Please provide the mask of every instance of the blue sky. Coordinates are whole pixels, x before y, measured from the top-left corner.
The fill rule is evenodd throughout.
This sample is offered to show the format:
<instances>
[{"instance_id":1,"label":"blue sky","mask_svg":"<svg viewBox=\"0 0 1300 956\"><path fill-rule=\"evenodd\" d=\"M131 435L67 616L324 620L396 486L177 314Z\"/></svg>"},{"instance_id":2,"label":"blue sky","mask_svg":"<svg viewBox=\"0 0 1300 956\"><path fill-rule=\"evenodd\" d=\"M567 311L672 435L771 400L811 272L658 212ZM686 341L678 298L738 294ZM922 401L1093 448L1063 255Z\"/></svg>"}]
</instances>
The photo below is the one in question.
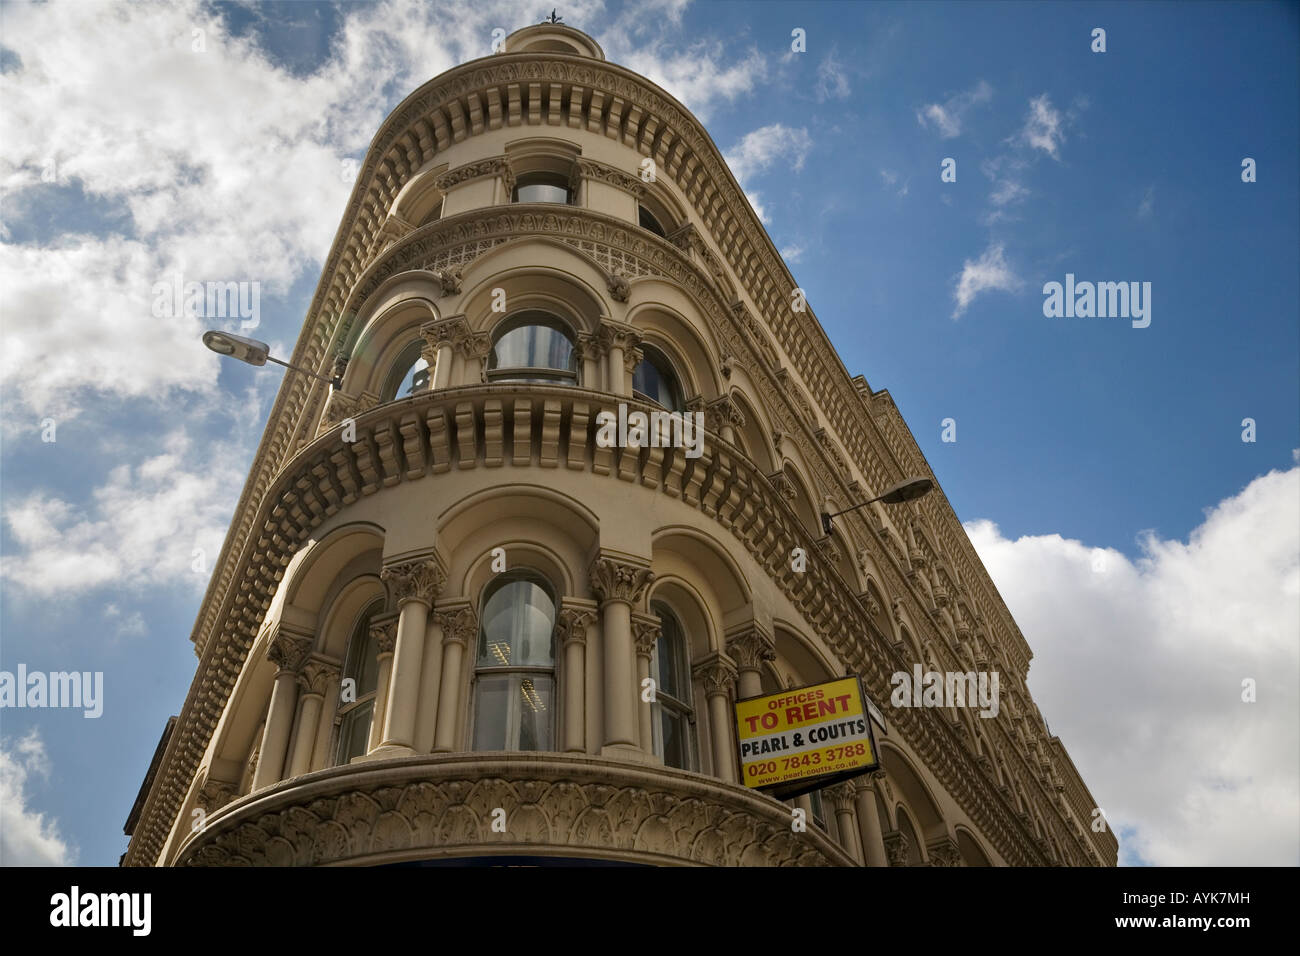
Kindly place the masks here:
<instances>
[{"instance_id":1,"label":"blue sky","mask_svg":"<svg viewBox=\"0 0 1300 956\"><path fill-rule=\"evenodd\" d=\"M1298 862L1296 648L1300 641L1300 371L1296 4L597 3L584 0L558 12L602 43L610 59L652 77L697 113L725 154L850 372L889 389L1035 651L1030 690L1125 839L1125 863ZM292 347L352 184L343 163L360 157L386 113L425 79L490 50L492 29L524 27L551 9L515 4L189 4L0 6L0 323L0 496L0 668L103 670L107 701L98 721L59 711L0 710L8 857L112 865L126 845L120 830L166 718L180 709L196 664L188 634L281 375L218 361L198 344L202 322L151 316L151 285L168 275L262 283L260 336L285 355ZM1044 282L1081 280L1151 282L1151 324L1043 316ZM1216 769L1212 800L1190 762L1216 734L1233 756ZM1238 700L1241 678L1277 679L1255 706ZM939 181L943 158L956 159L957 182ZM1242 158L1256 160L1257 182L1241 182ZM1106 29L1106 53L1091 52L1093 28ZM940 441L943 419L956 420L956 442ZM1257 441L1240 440L1245 417L1256 420ZM806 52L791 51L793 29L806 31ZM56 422L56 442L41 441L43 420Z\"/></svg>"}]
</instances>

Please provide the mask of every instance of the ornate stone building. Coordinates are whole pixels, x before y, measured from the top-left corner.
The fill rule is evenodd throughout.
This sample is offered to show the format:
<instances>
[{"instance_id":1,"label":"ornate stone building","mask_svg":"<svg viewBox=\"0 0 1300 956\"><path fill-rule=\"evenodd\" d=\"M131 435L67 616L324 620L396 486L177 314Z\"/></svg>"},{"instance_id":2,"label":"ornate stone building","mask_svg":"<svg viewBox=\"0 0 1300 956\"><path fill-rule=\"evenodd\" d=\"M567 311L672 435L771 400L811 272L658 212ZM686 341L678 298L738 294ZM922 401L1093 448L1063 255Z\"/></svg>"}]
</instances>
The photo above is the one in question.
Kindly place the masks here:
<instances>
[{"instance_id":1,"label":"ornate stone building","mask_svg":"<svg viewBox=\"0 0 1300 956\"><path fill-rule=\"evenodd\" d=\"M126 865L372 864L519 860L732 865L1114 865L1117 842L1092 828L1094 800L1024 687L1031 652L941 492L843 515L824 536L819 519L930 470L888 394L847 373L811 312L794 309L796 285L706 131L679 103L645 79L609 62L590 36L549 22L512 33L502 52L455 68L412 93L382 125L364 162L291 361L342 378L342 389L287 372L194 628L198 673L131 814ZM883 714L880 771L786 803L739 784L733 701L845 675L857 673ZM890 708L890 675L918 664L940 671L998 671L1002 709L988 720L968 708ZM599 413L629 411L702 414L702 442L618 447L599 440ZM792 828L792 806L806 810L807 831Z\"/></svg>"}]
</instances>

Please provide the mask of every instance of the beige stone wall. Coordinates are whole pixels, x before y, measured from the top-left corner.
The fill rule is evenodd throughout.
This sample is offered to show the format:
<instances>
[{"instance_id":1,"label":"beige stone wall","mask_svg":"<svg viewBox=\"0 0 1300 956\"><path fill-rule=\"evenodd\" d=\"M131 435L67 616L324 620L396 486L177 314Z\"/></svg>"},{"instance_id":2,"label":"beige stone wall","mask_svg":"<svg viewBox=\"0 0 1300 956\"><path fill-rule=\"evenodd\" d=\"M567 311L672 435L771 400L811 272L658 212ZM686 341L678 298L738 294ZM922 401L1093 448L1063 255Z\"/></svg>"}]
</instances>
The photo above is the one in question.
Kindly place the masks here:
<instances>
[{"instance_id":1,"label":"beige stone wall","mask_svg":"<svg viewBox=\"0 0 1300 956\"><path fill-rule=\"evenodd\" d=\"M662 863L889 865L1115 864L1114 837L1090 832L1087 791L1024 688L1030 653L940 491L914 504L872 508L838 520L826 539L816 516L870 498L902 476L930 473L887 394L847 377L811 313L789 314L791 279L699 126L659 90L603 61L598 46L577 31L548 25L513 34L505 53L430 82L389 117L367 162L293 357L323 370L347 359L339 393L291 376L277 402L195 634L200 669L127 854L129 864L368 863L453 854L540 852ZM730 708L736 698L839 676L856 672L887 715L882 771L824 792L822 823L789 833L790 807L739 786ZM471 752L477 624L495 550L549 580L561 607L556 644L554 753L518 755ZM666 356L707 429L699 459L675 449L608 449L594 440L597 411L650 407L632 396L632 371L647 346ZM665 768L649 740L650 708L639 696L657 624L650 601L668 605L686 630L698 772ZM546 310L567 325L580 350L576 384L491 383L485 368L499 324L526 309ZM918 662L944 670L999 669L1004 687L1003 713L989 721L947 709L889 710L889 674ZM380 675L367 756L336 767L340 675L358 614L377 601ZM568 206L511 204L515 182L538 171L567 177L575 197ZM431 389L394 401L384 388L415 349L431 364ZM639 204L664 222L667 240L638 227ZM623 781L617 807L593 783L605 776ZM495 800L506 813L506 832L490 829ZM807 572L790 568L794 548L807 552ZM655 159L655 182L641 178L646 158Z\"/></svg>"}]
</instances>

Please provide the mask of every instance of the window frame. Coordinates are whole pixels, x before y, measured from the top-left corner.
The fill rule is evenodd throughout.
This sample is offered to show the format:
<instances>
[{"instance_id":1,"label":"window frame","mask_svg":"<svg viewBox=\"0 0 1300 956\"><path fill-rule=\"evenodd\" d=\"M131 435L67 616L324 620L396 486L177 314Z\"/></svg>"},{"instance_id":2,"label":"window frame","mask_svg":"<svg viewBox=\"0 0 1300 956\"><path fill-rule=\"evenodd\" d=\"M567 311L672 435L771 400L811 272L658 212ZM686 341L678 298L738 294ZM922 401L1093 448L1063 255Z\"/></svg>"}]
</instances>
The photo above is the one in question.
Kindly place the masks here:
<instances>
[{"instance_id":1,"label":"window frame","mask_svg":"<svg viewBox=\"0 0 1300 956\"><path fill-rule=\"evenodd\" d=\"M341 699L342 681L351 678L360 682L360 675L364 669L364 663L354 658L354 648L359 638L362 642L363 652L373 646L370 631L375 619L384 612L384 599L375 599L367 604L358 615L351 628L351 635L344 653L343 666L340 672L340 699L334 713L330 752L332 761L331 766L345 766L358 756L365 756L364 752L345 759L342 752L344 745L343 724L350 715L365 705L370 704L370 722L366 734L367 741L375 718L374 706L378 696L379 676L377 671L375 689L359 695L355 701L343 703ZM356 672L351 671L350 666L356 666Z\"/></svg>"},{"instance_id":2,"label":"window frame","mask_svg":"<svg viewBox=\"0 0 1300 956\"><path fill-rule=\"evenodd\" d=\"M649 362L656 370L662 379L665 370L657 363L651 360L651 355L657 355L667 368L676 404L672 407L664 405L656 399L636 388L636 371L633 372L633 396L657 407L673 412L685 413L686 409L686 388L683 377L667 351L654 343L644 342L639 346L642 356L637 368L643 363Z\"/></svg>"},{"instance_id":3,"label":"window frame","mask_svg":"<svg viewBox=\"0 0 1300 956\"><path fill-rule=\"evenodd\" d=\"M429 364L423 353L425 346L423 339L416 338L402 347L390 365L384 379L380 394L380 404L406 399L432 389L433 366ZM428 376L428 381L424 388L413 391L407 395L396 394L413 367L420 361L424 361Z\"/></svg>"},{"instance_id":4,"label":"window frame","mask_svg":"<svg viewBox=\"0 0 1300 956\"><path fill-rule=\"evenodd\" d=\"M487 382L511 382L527 384L546 383L557 383L580 386L580 363L577 358L577 338L568 323L555 313L540 309L526 309L505 318L491 331L491 345L485 375ZM543 327L558 333L568 341L570 348L569 368L565 370L544 366L497 366L497 348L501 339L517 330L530 327Z\"/></svg>"},{"instance_id":5,"label":"window frame","mask_svg":"<svg viewBox=\"0 0 1300 956\"><path fill-rule=\"evenodd\" d=\"M652 731L651 750L661 761L666 759L661 719L664 708L680 719L684 718L687 731L688 766L675 768L691 772L701 772L698 726L694 703L694 680L691 671L687 632L679 617L667 603L661 600L650 601L650 612L659 619L662 634L665 614L675 625L678 639L676 643L677 669L684 677L684 686L679 689L687 695L684 699L664 691L660 680L659 651L660 640L656 640L650 663L650 672L655 681L655 699L652 703Z\"/></svg>"}]
</instances>

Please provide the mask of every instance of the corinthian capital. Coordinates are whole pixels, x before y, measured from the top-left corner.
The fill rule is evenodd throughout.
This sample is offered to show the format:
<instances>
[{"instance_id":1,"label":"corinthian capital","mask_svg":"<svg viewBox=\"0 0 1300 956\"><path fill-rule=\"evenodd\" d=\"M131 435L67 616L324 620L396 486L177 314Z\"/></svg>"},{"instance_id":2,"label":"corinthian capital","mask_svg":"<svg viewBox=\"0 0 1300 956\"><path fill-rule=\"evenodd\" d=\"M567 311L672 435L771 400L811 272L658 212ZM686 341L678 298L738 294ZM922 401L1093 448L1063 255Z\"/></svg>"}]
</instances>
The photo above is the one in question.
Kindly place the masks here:
<instances>
[{"instance_id":1,"label":"corinthian capital","mask_svg":"<svg viewBox=\"0 0 1300 956\"><path fill-rule=\"evenodd\" d=\"M417 601L431 608L435 599L446 584L446 574L435 560L428 558L386 566L381 573L381 578L389 587L399 607L409 601Z\"/></svg>"},{"instance_id":2,"label":"corinthian capital","mask_svg":"<svg viewBox=\"0 0 1300 956\"><path fill-rule=\"evenodd\" d=\"M774 660L776 656L774 638L755 627L727 637L726 642L727 652L736 662L741 671L760 670L762 662Z\"/></svg>"},{"instance_id":3,"label":"corinthian capital","mask_svg":"<svg viewBox=\"0 0 1300 956\"><path fill-rule=\"evenodd\" d=\"M602 601L620 601L633 605L639 602L646 588L655 578L654 573L648 568L610 557L596 557L590 568L591 588Z\"/></svg>"},{"instance_id":4,"label":"corinthian capital","mask_svg":"<svg viewBox=\"0 0 1300 956\"><path fill-rule=\"evenodd\" d=\"M290 631L284 624L277 626L268 649L268 657L277 667L279 671L293 673L298 671L310 652L314 642L311 636Z\"/></svg>"},{"instance_id":5,"label":"corinthian capital","mask_svg":"<svg viewBox=\"0 0 1300 956\"><path fill-rule=\"evenodd\" d=\"M845 811L853 807L856 796L856 787L851 780L822 789L822 793L828 798L836 811Z\"/></svg>"},{"instance_id":6,"label":"corinthian capital","mask_svg":"<svg viewBox=\"0 0 1300 956\"><path fill-rule=\"evenodd\" d=\"M458 643L466 647L477 637L478 627L477 614L472 606L466 605L456 608L437 612L436 619L442 630L444 643L451 642Z\"/></svg>"},{"instance_id":7,"label":"corinthian capital","mask_svg":"<svg viewBox=\"0 0 1300 956\"><path fill-rule=\"evenodd\" d=\"M314 658L307 660L298 676L298 683L303 693L326 696L332 685L339 679L341 671L338 665L329 661Z\"/></svg>"},{"instance_id":8,"label":"corinthian capital","mask_svg":"<svg viewBox=\"0 0 1300 956\"><path fill-rule=\"evenodd\" d=\"M716 653L693 666L693 675L704 684L707 696L724 695L733 687L738 672L734 662L724 654Z\"/></svg>"},{"instance_id":9,"label":"corinthian capital","mask_svg":"<svg viewBox=\"0 0 1300 956\"><path fill-rule=\"evenodd\" d=\"M607 321L602 322L597 333L597 341L602 352L607 351L612 347L627 349L636 348L641 342L641 336L639 331L636 327L626 323Z\"/></svg>"},{"instance_id":10,"label":"corinthian capital","mask_svg":"<svg viewBox=\"0 0 1300 956\"><path fill-rule=\"evenodd\" d=\"M455 315L442 319L424 323L420 328L420 333L427 344L435 350L445 347L453 347L474 335L465 315Z\"/></svg>"},{"instance_id":11,"label":"corinthian capital","mask_svg":"<svg viewBox=\"0 0 1300 956\"><path fill-rule=\"evenodd\" d=\"M375 622L371 624L369 631L371 639L377 644L378 653L382 654L386 653L390 654L394 651L397 627L397 617L390 617L385 620Z\"/></svg>"},{"instance_id":12,"label":"corinthian capital","mask_svg":"<svg viewBox=\"0 0 1300 956\"><path fill-rule=\"evenodd\" d=\"M589 627L596 621L597 613L594 607L569 604L566 598L557 616L556 627L561 646L567 646L572 643L585 644Z\"/></svg>"},{"instance_id":13,"label":"corinthian capital","mask_svg":"<svg viewBox=\"0 0 1300 956\"><path fill-rule=\"evenodd\" d=\"M632 618L631 623L637 655L650 658L657 644L662 631L662 624L657 616L636 614Z\"/></svg>"}]
</instances>

